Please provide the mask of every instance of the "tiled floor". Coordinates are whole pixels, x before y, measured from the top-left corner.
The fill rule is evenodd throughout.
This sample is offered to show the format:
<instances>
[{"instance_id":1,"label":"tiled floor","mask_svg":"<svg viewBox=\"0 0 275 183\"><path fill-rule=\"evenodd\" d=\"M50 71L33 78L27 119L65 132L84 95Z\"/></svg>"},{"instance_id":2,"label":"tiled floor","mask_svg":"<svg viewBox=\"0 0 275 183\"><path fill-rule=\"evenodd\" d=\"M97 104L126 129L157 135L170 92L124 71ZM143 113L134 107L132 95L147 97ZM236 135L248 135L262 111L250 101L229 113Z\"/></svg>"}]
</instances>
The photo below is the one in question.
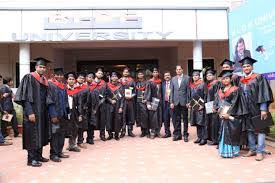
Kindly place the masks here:
<instances>
[{"instance_id":1,"label":"tiled floor","mask_svg":"<svg viewBox=\"0 0 275 183\"><path fill-rule=\"evenodd\" d=\"M145 183L150 182L154 183L185 182L208 182L212 183L225 182L235 183L244 182L260 182L275 181L275 155L268 155L265 160L261 162L255 162L254 157L248 158L239 157L234 159L224 159L219 156L215 147L206 145L201 147L193 143L195 136L195 129L191 128L190 142L186 143L182 141L173 142L171 138L167 139L157 139L153 140L139 137L133 138L127 137L119 141L112 140L107 142L103 142L96 139L95 145L88 145L88 149L83 150L79 153L69 152L70 158L64 160L60 163L49 162L44 164L39 168L34 168L26 166L26 151L21 150L21 138L13 139L14 145L6 147L0 147L0 183L62 183L66 182L81 183L105 182L112 183L117 182L124 183ZM48 158L49 150L49 145L44 150L44 156ZM275 152L275 148L267 148L271 152ZM135 129L136 134L140 133L139 129Z\"/></svg>"}]
</instances>

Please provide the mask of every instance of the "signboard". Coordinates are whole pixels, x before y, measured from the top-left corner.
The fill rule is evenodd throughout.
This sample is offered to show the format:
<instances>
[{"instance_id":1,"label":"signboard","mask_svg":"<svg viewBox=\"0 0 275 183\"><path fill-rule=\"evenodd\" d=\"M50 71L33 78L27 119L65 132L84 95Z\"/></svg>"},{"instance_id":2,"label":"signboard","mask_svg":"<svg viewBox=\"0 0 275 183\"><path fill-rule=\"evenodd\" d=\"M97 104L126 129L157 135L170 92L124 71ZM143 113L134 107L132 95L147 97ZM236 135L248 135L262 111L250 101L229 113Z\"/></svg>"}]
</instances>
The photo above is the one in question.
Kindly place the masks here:
<instances>
[{"instance_id":1,"label":"signboard","mask_svg":"<svg viewBox=\"0 0 275 183\"><path fill-rule=\"evenodd\" d=\"M104 40L190 40L228 40L227 27L227 10L190 10L167 10L163 9L149 10L129 10L125 9L117 10L88 10L44 10L0 11L0 24L10 26L2 26L0 33L0 42L54 42ZM216 23L208 25L210 21Z\"/></svg>"},{"instance_id":2,"label":"signboard","mask_svg":"<svg viewBox=\"0 0 275 183\"><path fill-rule=\"evenodd\" d=\"M246 56L249 56L259 61L254 65L255 72L263 74L267 79L271 80L275 80L275 1L265 0L247 0L244 4L236 9L232 10L229 14L229 30L230 52L230 58L236 62L236 66L240 71L240 66L237 61Z\"/></svg>"}]
</instances>

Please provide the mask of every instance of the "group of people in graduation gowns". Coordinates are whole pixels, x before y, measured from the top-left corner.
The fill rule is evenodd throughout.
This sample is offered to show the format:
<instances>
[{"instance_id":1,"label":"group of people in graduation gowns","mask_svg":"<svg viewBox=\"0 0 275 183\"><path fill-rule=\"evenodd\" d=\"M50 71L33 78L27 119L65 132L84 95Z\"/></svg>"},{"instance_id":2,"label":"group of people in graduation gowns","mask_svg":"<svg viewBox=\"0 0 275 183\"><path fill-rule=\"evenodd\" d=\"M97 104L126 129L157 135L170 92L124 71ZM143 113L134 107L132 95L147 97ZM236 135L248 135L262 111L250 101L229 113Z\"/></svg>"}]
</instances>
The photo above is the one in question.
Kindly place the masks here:
<instances>
[{"instance_id":1,"label":"group of people in graduation gowns","mask_svg":"<svg viewBox=\"0 0 275 183\"><path fill-rule=\"evenodd\" d=\"M191 125L195 124L197 128L197 133L198 139L193 143L198 143L201 145L205 145L207 140L211 141L210 145L217 145L221 157L228 158L239 156L241 147L248 146L249 151L243 155L245 157L256 156L255 160L260 161L264 159L265 151L265 138L266 134L269 129L269 125L273 123L268 110L269 105L273 102L273 98L272 91L268 82L262 75L253 72L253 64L257 61L249 57L247 57L240 61L243 69L243 76L241 76L234 74L234 62L226 59L221 63L222 71L219 75L220 80L215 79L215 72L212 68L205 71L204 76L205 83L199 79L200 72L195 70L192 73L192 78L190 84L190 94L191 102L189 102L189 106L191 114L190 119ZM191 106L192 100L196 103Z\"/></svg>"},{"instance_id":2,"label":"group of people in graduation gowns","mask_svg":"<svg viewBox=\"0 0 275 183\"><path fill-rule=\"evenodd\" d=\"M176 71L177 75L171 80L170 72L165 72L165 81L161 80L158 68L153 68L151 76L148 80L143 70L137 70L136 79L131 77L129 68L124 68L122 76L113 70L108 78L104 78L104 67L97 67L95 73L78 73L70 72L65 74L62 68L54 69L53 77L48 80L45 76L48 60L37 57L35 71L24 76L17 91L14 101L23 106L24 111L23 134L23 148L28 151L27 165L37 167L50 160L42 156L44 146L50 143L50 159L55 162L61 162L61 158L70 158L63 151L65 138L69 138L67 150L77 152L87 148L83 134L87 131L86 143L94 145L94 131L99 129L99 138L103 141L114 139L118 140L126 135L134 138L133 128L135 124L141 129L141 137L147 137L153 139L160 136L163 121L165 125L165 138L171 137L170 126L170 117L174 126L173 141L181 140L181 116L184 120L184 141L188 143L188 108L190 113L189 120L191 125L197 127L197 139L193 142L202 145L208 144L217 146L222 157L234 157L240 155L240 149L243 145L248 146L249 150L245 157L257 155L256 160L263 160L265 150L265 136L267 128L256 129L251 119L258 115L265 122L269 115L268 108L273 99L270 87L266 79L262 76L253 72L253 65L256 61L251 58L246 58L241 61L243 69L244 76L236 76L233 71L233 62L226 60L221 64L222 70L218 80L215 76L217 72L211 68L205 70L201 78L201 70L193 70L190 77L182 74L182 66L177 66Z\"/></svg>"}]
</instances>

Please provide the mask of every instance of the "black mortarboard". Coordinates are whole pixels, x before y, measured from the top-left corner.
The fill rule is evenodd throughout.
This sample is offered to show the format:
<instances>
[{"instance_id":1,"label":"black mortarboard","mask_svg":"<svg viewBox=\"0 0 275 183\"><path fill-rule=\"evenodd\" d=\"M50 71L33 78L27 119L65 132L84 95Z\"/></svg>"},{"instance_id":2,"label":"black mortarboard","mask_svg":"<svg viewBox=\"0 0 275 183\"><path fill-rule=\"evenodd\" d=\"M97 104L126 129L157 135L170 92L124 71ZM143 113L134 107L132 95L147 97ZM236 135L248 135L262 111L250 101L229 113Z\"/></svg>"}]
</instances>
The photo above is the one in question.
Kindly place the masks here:
<instances>
[{"instance_id":1,"label":"black mortarboard","mask_svg":"<svg viewBox=\"0 0 275 183\"><path fill-rule=\"evenodd\" d=\"M87 72L87 75L85 76L94 77L95 75L95 73L93 72Z\"/></svg>"},{"instance_id":2,"label":"black mortarboard","mask_svg":"<svg viewBox=\"0 0 275 183\"><path fill-rule=\"evenodd\" d=\"M225 59L219 64L222 66L225 64L232 66L234 65L234 62L227 59Z\"/></svg>"},{"instance_id":3,"label":"black mortarboard","mask_svg":"<svg viewBox=\"0 0 275 183\"><path fill-rule=\"evenodd\" d=\"M205 71L205 75L210 74L215 75L216 74L216 70L212 69L213 68L209 68Z\"/></svg>"},{"instance_id":4,"label":"black mortarboard","mask_svg":"<svg viewBox=\"0 0 275 183\"><path fill-rule=\"evenodd\" d=\"M68 79L70 77L76 78L76 76L75 72L69 72L65 74L65 78Z\"/></svg>"},{"instance_id":5,"label":"black mortarboard","mask_svg":"<svg viewBox=\"0 0 275 183\"><path fill-rule=\"evenodd\" d=\"M200 75L200 74L202 70L197 69L193 69L191 73L191 75L198 74L196 75Z\"/></svg>"},{"instance_id":6,"label":"black mortarboard","mask_svg":"<svg viewBox=\"0 0 275 183\"><path fill-rule=\"evenodd\" d=\"M233 70L222 70L220 74L219 73L219 77L231 77L233 74Z\"/></svg>"},{"instance_id":7,"label":"black mortarboard","mask_svg":"<svg viewBox=\"0 0 275 183\"><path fill-rule=\"evenodd\" d=\"M118 77L119 76L118 72L114 71L112 71L110 76L112 77L113 76L117 76Z\"/></svg>"},{"instance_id":8,"label":"black mortarboard","mask_svg":"<svg viewBox=\"0 0 275 183\"><path fill-rule=\"evenodd\" d=\"M249 57L245 57L245 58L239 61L242 65L248 64L254 66L252 65L258 61L254 59Z\"/></svg>"},{"instance_id":9,"label":"black mortarboard","mask_svg":"<svg viewBox=\"0 0 275 183\"><path fill-rule=\"evenodd\" d=\"M84 72L79 72L77 73L77 77L83 76L81 77L86 77L86 73Z\"/></svg>"},{"instance_id":10,"label":"black mortarboard","mask_svg":"<svg viewBox=\"0 0 275 183\"><path fill-rule=\"evenodd\" d=\"M97 66L96 68L96 72L100 71L104 72L104 67L102 66Z\"/></svg>"},{"instance_id":11,"label":"black mortarboard","mask_svg":"<svg viewBox=\"0 0 275 183\"><path fill-rule=\"evenodd\" d=\"M33 60L36 62L36 66L39 65L46 66L49 62L50 64L50 61L44 58L40 57L36 58Z\"/></svg>"},{"instance_id":12,"label":"black mortarboard","mask_svg":"<svg viewBox=\"0 0 275 183\"><path fill-rule=\"evenodd\" d=\"M55 68L53 71L55 75L63 75L64 73L63 68Z\"/></svg>"},{"instance_id":13,"label":"black mortarboard","mask_svg":"<svg viewBox=\"0 0 275 183\"><path fill-rule=\"evenodd\" d=\"M257 47L255 51L259 52L263 52L264 50L263 45L261 45Z\"/></svg>"}]
</instances>

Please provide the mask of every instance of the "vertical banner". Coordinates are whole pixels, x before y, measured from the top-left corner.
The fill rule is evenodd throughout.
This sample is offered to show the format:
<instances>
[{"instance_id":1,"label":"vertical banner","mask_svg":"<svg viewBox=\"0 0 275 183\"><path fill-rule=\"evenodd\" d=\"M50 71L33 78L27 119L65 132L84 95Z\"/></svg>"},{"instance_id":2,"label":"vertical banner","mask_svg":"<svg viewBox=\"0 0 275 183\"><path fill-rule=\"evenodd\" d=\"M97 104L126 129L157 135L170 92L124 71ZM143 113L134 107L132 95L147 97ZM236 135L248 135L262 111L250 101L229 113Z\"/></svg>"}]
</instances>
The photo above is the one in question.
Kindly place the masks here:
<instances>
[{"instance_id":1,"label":"vertical banner","mask_svg":"<svg viewBox=\"0 0 275 183\"><path fill-rule=\"evenodd\" d=\"M229 33L230 55L231 60L235 61L235 66L237 71L241 71L241 66L238 61L244 57L249 56L259 61L254 65L255 72L263 74L267 79L271 80L275 80L275 15L275 0L246 0L244 4L237 8L232 10L229 14Z\"/></svg>"}]
</instances>

